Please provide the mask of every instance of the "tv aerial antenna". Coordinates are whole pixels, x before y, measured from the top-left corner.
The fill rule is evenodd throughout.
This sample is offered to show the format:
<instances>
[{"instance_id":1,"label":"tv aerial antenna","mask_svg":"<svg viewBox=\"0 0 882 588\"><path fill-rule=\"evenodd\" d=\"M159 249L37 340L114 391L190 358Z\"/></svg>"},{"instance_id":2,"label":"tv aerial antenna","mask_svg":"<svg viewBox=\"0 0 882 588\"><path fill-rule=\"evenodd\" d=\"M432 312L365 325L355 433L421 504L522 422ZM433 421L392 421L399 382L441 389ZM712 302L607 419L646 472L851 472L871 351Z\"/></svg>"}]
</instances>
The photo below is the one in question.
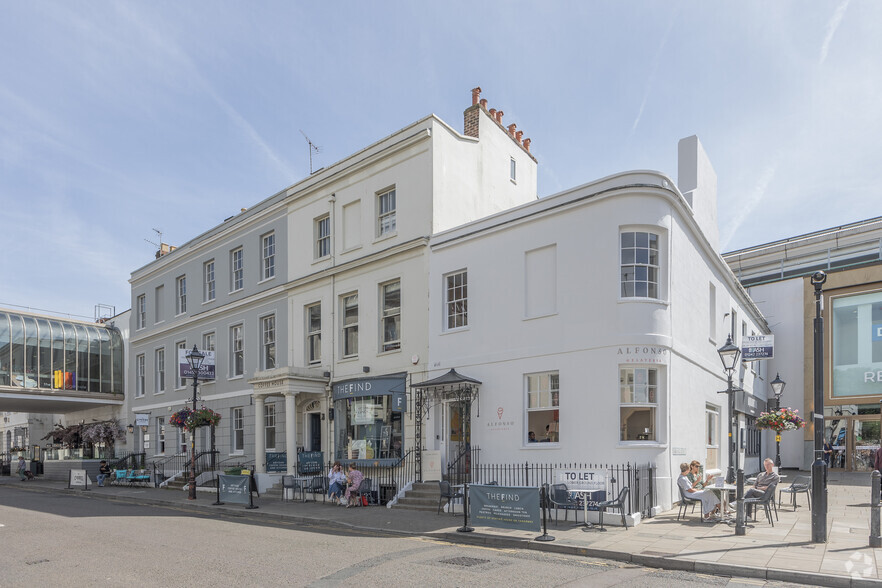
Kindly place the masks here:
<instances>
[{"instance_id":1,"label":"tv aerial antenna","mask_svg":"<svg viewBox=\"0 0 882 588\"><path fill-rule=\"evenodd\" d=\"M157 251L161 251L162 237L162 230L155 228L151 228L158 236L159 243L156 243L147 239L143 239L148 243L156 247Z\"/></svg>"},{"instance_id":2,"label":"tv aerial antenna","mask_svg":"<svg viewBox=\"0 0 882 588\"><path fill-rule=\"evenodd\" d=\"M321 153L321 148L312 142L306 134L301 130L300 131L308 143L309 149L309 154L310 174L314 173L313 172L313 152L317 153L315 154Z\"/></svg>"}]
</instances>

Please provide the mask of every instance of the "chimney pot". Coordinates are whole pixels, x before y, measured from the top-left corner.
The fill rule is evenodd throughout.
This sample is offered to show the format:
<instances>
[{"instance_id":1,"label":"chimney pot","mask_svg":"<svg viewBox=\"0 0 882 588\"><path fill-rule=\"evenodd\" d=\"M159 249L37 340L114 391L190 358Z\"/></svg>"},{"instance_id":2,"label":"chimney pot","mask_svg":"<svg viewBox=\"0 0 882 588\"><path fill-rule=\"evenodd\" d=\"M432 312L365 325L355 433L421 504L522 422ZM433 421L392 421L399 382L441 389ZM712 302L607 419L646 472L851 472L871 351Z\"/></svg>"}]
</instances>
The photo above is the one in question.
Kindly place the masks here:
<instances>
[{"instance_id":1,"label":"chimney pot","mask_svg":"<svg viewBox=\"0 0 882 588\"><path fill-rule=\"evenodd\" d=\"M480 87L476 87L471 90L472 94L472 105L474 105L478 104L480 96L481 91L482 91Z\"/></svg>"},{"instance_id":2,"label":"chimney pot","mask_svg":"<svg viewBox=\"0 0 882 588\"><path fill-rule=\"evenodd\" d=\"M479 102L482 108L485 110L487 109L487 105L488 103L487 99L483 99L483 97Z\"/></svg>"},{"instance_id":3,"label":"chimney pot","mask_svg":"<svg viewBox=\"0 0 882 588\"><path fill-rule=\"evenodd\" d=\"M515 137L518 142L521 142L524 132L522 131L517 131Z\"/></svg>"},{"instance_id":4,"label":"chimney pot","mask_svg":"<svg viewBox=\"0 0 882 588\"><path fill-rule=\"evenodd\" d=\"M488 110L491 117L492 118L495 120L496 120L496 109L492 108Z\"/></svg>"},{"instance_id":5,"label":"chimney pot","mask_svg":"<svg viewBox=\"0 0 882 588\"><path fill-rule=\"evenodd\" d=\"M508 131L511 136L514 136L516 125L517 124L513 123L507 126Z\"/></svg>"},{"instance_id":6,"label":"chimney pot","mask_svg":"<svg viewBox=\"0 0 882 588\"><path fill-rule=\"evenodd\" d=\"M525 139L524 138L523 145L525 149L525 150L529 152L530 151L530 147L531 139L529 138Z\"/></svg>"},{"instance_id":7,"label":"chimney pot","mask_svg":"<svg viewBox=\"0 0 882 588\"><path fill-rule=\"evenodd\" d=\"M502 118L504 114L504 112L500 110L497 110L496 115L496 122L500 123L501 125L502 121Z\"/></svg>"}]
</instances>

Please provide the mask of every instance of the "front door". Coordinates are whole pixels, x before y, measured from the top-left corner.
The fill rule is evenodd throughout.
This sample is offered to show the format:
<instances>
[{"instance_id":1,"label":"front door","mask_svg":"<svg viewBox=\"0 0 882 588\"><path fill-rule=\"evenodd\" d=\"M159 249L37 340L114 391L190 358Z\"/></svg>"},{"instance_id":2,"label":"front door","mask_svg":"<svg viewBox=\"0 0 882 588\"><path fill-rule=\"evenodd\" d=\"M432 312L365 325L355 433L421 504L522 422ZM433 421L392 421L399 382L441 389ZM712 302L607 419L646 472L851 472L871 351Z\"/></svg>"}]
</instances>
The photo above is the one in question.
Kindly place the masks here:
<instances>
[{"instance_id":1,"label":"front door","mask_svg":"<svg viewBox=\"0 0 882 588\"><path fill-rule=\"evenodd\" d=\"M321 451L321 413L308 413L309 431L309 451Z\"/></svg>"}]
</instances>

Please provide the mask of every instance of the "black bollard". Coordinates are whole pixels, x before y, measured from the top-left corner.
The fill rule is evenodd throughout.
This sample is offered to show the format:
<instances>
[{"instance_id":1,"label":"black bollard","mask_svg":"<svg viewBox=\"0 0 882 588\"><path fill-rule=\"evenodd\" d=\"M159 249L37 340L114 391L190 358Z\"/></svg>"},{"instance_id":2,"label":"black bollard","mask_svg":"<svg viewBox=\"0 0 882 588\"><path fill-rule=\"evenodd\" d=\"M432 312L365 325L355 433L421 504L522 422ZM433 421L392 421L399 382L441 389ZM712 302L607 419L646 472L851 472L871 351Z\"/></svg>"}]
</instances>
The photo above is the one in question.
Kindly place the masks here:
<instances>
[{"instance_id":1,"label":"black bollard","mask_svg":"<svg viewBox=\"0 0 882 588\"><path fill-rule=\"evenodd\" d=\"M475 530L468 525L468 505L469 487L468 483L464 484L464 489L463 493L464 497L463 509L464 513L464 522L462 527L457 529L457 532L471 532Z\"/></svg>"},{"instance_id":2,"label":"black bollard","mask_svg":"<svg viewBox=\"0 0 882 588\"><path fill-rule=\"evenodd\" d=\"M737 536L746 534L745 523L744 494L744 470L739 468L737 472L736 481L737 485L736 494L736 514L735 535Z\"/></svg>"},{"instance_id":3,"label":"black bollard","mask_svg":"<svg viewBox=\"0 0 882 588\"><path fill-rule=\"evenodd\" d=\"M882 473L878 470L874 470L871 475L871 504L869 546L875 548L882 547L882 534L880 534L880 498L882 494Z\"/></svg>"}]
</instances>

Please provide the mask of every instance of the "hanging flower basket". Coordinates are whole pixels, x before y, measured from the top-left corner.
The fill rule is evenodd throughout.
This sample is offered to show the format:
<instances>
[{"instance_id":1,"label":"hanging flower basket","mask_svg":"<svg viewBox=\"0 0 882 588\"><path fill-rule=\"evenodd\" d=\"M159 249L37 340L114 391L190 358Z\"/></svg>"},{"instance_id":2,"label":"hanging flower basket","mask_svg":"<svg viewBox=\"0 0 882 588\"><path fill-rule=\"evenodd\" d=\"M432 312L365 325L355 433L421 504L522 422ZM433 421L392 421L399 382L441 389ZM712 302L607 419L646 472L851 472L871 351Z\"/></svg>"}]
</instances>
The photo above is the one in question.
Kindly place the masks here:
<instances>
[{"instance_id":1,"label":"hanging flower basket","mask_svg":"<svg viewBox=\"0 0 882 588\"><path fill-rule=\"evenodd\" d=\"M215 426L221 421L221 415L214 411L203 406L195 411L191 409L187 408L182 409L171 416L169 423L173 426L190 431L203 426Z\"/></svg>"},{"instance_id":2,"label":"hanging flower basket","mask_svg":"<svg viewBox=\"0 0 882 588\"><path fill-rule=\"evenodd\" d=\"M773 430L777 433L787 430L797 430L805 427L805 421L798 414L798 410L789 408L780 408L780 409L768 412L762 412L756 421L756 428L763 429Z\"/></svg>"}]
</instances>

